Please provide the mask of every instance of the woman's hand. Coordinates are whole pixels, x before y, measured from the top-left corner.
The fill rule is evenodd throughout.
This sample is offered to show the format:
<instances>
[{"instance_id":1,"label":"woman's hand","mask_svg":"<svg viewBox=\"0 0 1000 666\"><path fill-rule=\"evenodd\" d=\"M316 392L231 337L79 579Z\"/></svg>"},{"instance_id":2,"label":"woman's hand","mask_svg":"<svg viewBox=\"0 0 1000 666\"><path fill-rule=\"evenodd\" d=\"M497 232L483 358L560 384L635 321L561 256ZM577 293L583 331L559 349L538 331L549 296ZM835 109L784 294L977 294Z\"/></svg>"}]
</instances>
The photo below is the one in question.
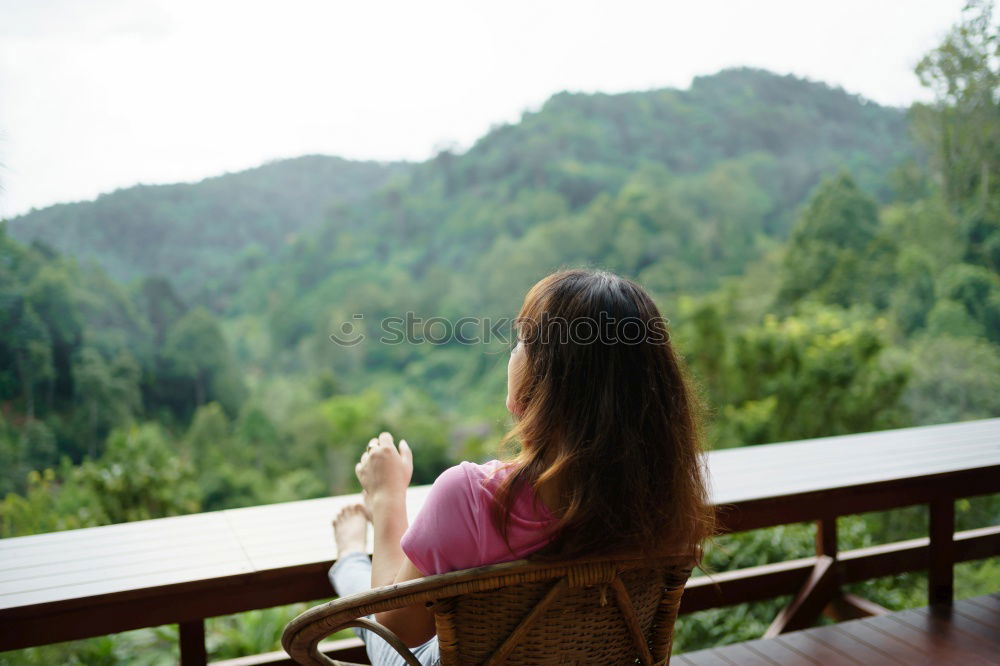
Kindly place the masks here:
<instances>
[{"instance_id":1,"label":"woman's hand","mask_svg":"<svg viewBox=\"0 0 1000 666\"><path fill-rule=\"evenodd\" d=\"M394 444L392 434L383 431L378 437L369 441L368 447L355 468L356 474L367 497L365 501L373 504L385 498L397 498L404 495L411 479L413 470L412 453L406 441L400 439L398 451Z\"/></svg>"},{"instance_id":2,"label":"woman's hand","mask_svg":"<svg viewBox=\"0 0 1000 666\"><path fill-rule=\"evenodd\" d=\"M365 501L371 515L374 537L371 582L376 587L392 583L406 559L401 547L401 539L408 526L406 503L406 491L412 475L412 454L405 440L400 440L398 451L389 432L382 432L378 437L369 441L367 449L356 466L355 471L364 491Z\"/></svg>"}]
</instances>

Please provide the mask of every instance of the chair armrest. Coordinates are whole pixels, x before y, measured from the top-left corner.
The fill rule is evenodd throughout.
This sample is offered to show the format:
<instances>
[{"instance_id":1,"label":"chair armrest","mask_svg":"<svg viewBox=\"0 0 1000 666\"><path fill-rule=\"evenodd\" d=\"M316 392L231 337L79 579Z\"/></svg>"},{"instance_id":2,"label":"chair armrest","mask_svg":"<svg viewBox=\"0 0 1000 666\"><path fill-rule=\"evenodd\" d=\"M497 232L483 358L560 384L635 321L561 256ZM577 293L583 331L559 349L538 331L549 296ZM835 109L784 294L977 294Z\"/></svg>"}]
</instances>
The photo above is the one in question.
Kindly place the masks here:
<instances>
[{"instance_id":1,"label":"chair armrest","mask_svg":"<svg viewBox=\"0 0 1000 666\"><path fill-rule=\"evenodd\" d=\"M287 653L299 664L321 664L325 666L334 666L338 664L321 653L318 648L319 642L331 634L347 628L358 627L371 631L385 640L397 651L410 666L422 666L397 634L364 616L405 607L418 603L426 603L434 600L433 592L440 589L442 583L425 579L416 580L377 588L334 600L309 609L291 621L287 626L282 636L282 644Z\"/></svg>"}]
</instances>

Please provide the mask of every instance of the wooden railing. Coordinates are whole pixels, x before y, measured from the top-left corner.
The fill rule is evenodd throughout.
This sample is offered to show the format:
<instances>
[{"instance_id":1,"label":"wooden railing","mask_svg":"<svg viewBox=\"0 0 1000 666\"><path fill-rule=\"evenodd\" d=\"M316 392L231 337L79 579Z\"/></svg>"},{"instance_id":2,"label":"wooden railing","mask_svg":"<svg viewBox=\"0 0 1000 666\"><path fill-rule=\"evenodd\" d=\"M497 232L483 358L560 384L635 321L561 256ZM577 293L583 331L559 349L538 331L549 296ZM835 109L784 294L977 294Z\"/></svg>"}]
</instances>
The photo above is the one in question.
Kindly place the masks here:
<instances>
[{"instance_id":1,"label":"wooden railing","mask_svg":"<svg viewBox=\"0 0 1000 666\"><path fill-rule=\"evenodd\" d=\"M724 450L709 454L713 498L721 527L730 533L812 520L816 525L816 556L691 579L682 600L681 613L794 594L794 598L770 625L769 636L811 625L822 611L844 618L882 613L884 608L842 591L842 585L910 571L928 570L930 603L951 602L953 563L1000 555L1000 526L954 533L954 503L956 499L1000 492L1000 419L987 420ZM267 506L0 541L0 651L168 623L180 624L182 664L205 664L203 618L331 596L325 572L330 565L329 518L344 504L358 499L353 496ZM837 548L837 517L925 504L930 514L930 534L925 538L841 552ZM144 551L168 559L157 549L145 551L139 541L151 533L192 554L184 568L168 570L140 557ZM99 573L103 562L127 562L141 572L133 578L104 580ZM49 565L56 549L71 551L84 573L74 574ZM336 658L358 660L358 643L350 640L330 645ZM408 500L411 516L419 509L428 487L412 488ZM287 658L279 654L253 657L252 664L279 663ZM212 565L198 566L208 551L219 552ZM200 549L198 537L217 540ZM244 658L227 664L252 663Z\"/></svg>"},{"instance_id":2,"label":"wooden railing","mask_svg":"<svg viewBox=\"0 0 1000 666\"><path fill-rule=\"evenodd\" d=\"M886 609L842 590L843 585L905 573L929 570L929 603L949 603L952 599L952 564L987 558L1000 554L1000 527L994 526L955 533L950 546L926 538L922 538L851 550L838 553L827 544L817 544L817 556L692 578L686 587L680 612L684 614L719 607L792 595L796 595L775 619L766 635L771 636L812 625L824 610L842 620L886 613ZM939 560L936 567L930 564L931 554L936 549L952 551L948 561Z\"/></svg>"}]
</instances>

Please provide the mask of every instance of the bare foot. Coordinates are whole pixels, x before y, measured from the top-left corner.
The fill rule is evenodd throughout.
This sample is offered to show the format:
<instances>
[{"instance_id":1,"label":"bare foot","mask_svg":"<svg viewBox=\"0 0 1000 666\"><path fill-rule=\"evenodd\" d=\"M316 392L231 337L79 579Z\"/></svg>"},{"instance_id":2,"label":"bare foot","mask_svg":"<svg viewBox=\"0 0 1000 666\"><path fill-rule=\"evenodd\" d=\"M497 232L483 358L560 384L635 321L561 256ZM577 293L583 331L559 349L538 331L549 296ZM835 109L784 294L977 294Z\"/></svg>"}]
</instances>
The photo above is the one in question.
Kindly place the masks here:
<instances>
[{"instance_id":1,"label":"bare foot","mask_svg":"<svg viewBox=\"0 0 1000 666\"><path fill-rule=\"evenodd\" d=\"M368 513L362 504L354 504L343 508L333 520L334 537L338 550L338 556L353 552L366 552Z\"/></svg>"}]
</instances>

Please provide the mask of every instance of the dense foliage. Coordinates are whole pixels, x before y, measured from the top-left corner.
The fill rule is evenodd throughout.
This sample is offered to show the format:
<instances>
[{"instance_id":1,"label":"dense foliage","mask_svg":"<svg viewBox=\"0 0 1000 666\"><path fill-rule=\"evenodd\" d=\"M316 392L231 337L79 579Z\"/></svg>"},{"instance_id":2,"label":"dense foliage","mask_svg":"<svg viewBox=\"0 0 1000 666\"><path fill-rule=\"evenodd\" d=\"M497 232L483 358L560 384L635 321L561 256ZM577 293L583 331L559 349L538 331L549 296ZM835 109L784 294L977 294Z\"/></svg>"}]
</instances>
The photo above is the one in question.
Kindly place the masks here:
<instances>
[{"instance_id":1,"label":"dense foliage","mask_svg":"<svg viewBox=\"0 0 1000 666\"><path fill-rule=\"evenodd\" d=\"M406 436L416 449L416 482L425 483L457 459L488 457L509 421L503 405L507 343L502 318L513 316L527 287L554 268L599 265L635 278L653 292L704 396L710 444L717 448L1000 415L1000 217L996 29L989 4L978 3L916 70L938 101L904 110L886 108L825 85L747 68L695 79L690 89L607 95L559 94L517 123L494 129L465 153L444 151L423 164L385 165L308 157L189 185L130 188L84 203L39 210L0 227L0 391L0 535L9 536L353 491L353 461L370 434L385 428ZM810 554L811 526L793 525L719 539L708 558L714 571ZM677 646L687 649L760 635L781 601L710 612L682 620ZM212 655L220 657L270 648L290 610L276 609L213 622ZM24 659L115 663L138 644L171 650L169 630L21 652ZM923 513L906 510L842 520L843 548L926 534ZM862 593L891 608L922 604L919 576L864 584ZM987 562L959 567L959 592L995 590L1000 568ZM997 498L960 503L959 527L1000 522ZM379 322L408 313L407 343L388 341ZM340 345L330 339L347 331L368 336L360 344ZM467 315L481 322L458 331L448 325Z\"/></svg>"},{"instance_id":2,"label":"dense foliage","mask_svg":"<svg viewBox=\"0 0 1000 666\"><path fill-rule=\"evenodd\" d=\"M103 195L93 201L56 205L10 220L10 234L22 240L40 240L59 251L97 263L113 278L125 280L151 275L167 275L185 300L220 308L237 284L239 276L269 261L275 249L314 226L339 205L369 196L407 165L350 161L328 156L313 155L268 164L246 171L206 179L198 183L131 187Z\"/></svg>"}]
</instances>

